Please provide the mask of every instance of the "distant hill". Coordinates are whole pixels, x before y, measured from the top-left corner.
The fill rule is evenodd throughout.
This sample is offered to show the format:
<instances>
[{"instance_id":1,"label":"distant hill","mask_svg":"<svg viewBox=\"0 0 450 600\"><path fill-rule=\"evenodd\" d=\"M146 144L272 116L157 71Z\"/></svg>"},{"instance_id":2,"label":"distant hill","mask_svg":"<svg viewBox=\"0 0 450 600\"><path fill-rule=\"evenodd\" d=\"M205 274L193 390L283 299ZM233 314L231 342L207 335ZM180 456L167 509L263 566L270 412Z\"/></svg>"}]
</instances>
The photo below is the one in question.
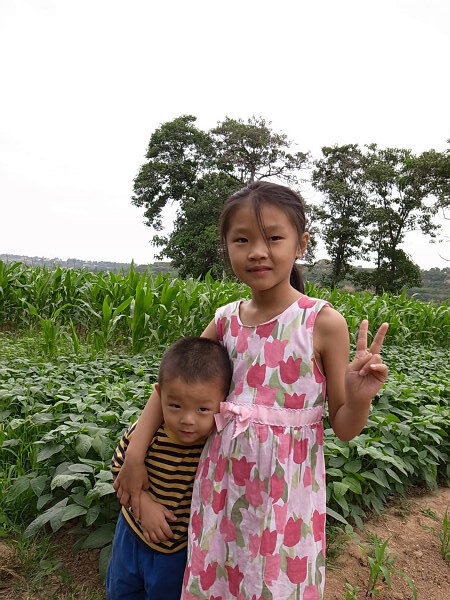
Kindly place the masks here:
<instances>
[{"instance_id":1,"label":"distant hill","mask_svg":"<svg viewBox=\"0 0 450 600\"><path fill-rule=\"evenodd\" d=\"M92 272L107 271L119 272L121 271L128 272L131 263L121 263L110 261L89 261L71 258L64 261L58 258L32 257L7 254L0 254L0 259L4 262L21 262L31 266L52 268L58 266L62 268L72 268L85 269ZM442 269L434 268L427 270L421 270L422 282L422 287L407 289L407 296L415 295L419 300L439 302L450 300L450 267ZM312 266L306 265L302 267L305 279L313 283L319 283L323 275L329 268L329 260L319 260ZM149 269L153 272L169 273L176 277L178 272L172 267L170 262L157 262L143 265L134 264L134 269L138 272L143 272ZM355 289L350 281L343 281L340 287L351 291Z\"/></svg>"}]
</instances>

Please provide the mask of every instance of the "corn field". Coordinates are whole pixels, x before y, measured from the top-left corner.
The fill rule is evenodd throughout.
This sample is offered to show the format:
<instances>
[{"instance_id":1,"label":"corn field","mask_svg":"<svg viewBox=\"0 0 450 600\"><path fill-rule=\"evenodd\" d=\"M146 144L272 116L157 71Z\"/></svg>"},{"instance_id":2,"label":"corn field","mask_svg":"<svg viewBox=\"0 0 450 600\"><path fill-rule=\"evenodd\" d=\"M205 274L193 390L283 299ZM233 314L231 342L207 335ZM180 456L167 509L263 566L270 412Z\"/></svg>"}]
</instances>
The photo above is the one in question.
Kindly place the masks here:
<instances>
[{"instance_id":1,"label":"corn field","mask_svg":"<svg viewBox=\"0 0 450 600\"><path fill-rule=\"evenodd\" d=\"M203 280L192 279L182 280L149 272L137 273L132 266L128 273L91 273L83 270L24 266L20 263L4 263L0 260L0 330L14 332L41 331L44 353L51 355L57 353L58 345L65 344L77 354L83 342L96 352L123 347L132 353L138 353L150 348L166 346L181 336L199 334L213 317L217 307L248 294L248 290L240 283L227 279L217 281L208 276ZM391 323L385 345L399 345L415 343L427 345L448 346L450 323L449 305L445 303L435 304L417 301L404 295L396 296L389 294L375 296L368 292L354 293L317 287L307 284L308 295L328 299L346 318L351 335L355 336L361 319L368 318L372 332L384 321Z\"/></svg>"}]
</instances>

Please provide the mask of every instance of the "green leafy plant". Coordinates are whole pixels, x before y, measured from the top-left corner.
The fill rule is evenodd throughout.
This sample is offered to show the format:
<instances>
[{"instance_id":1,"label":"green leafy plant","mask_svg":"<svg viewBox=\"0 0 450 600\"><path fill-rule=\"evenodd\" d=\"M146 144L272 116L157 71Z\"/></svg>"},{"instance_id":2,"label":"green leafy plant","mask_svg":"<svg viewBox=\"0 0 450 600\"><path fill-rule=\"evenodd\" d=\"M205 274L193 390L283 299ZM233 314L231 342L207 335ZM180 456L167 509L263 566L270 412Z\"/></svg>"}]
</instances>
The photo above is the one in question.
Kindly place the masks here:
<instances>
[{"instance_id":1,"label":"green leafy plant","mask_svg":"<svg viewBox=\"0 0 450 600\"><path fill-rule=\"evenodd\" d=\"M414 600L417 598L417 593L413 582L408 575L394 567L395 557L391 554L387 548L390 537L382 542L375 533L372 537L372 546L368 551L361 545L358 546L367 559L369 567L369 577L365 595L371 597L379 594L380 588L378 584L379 579L383 577L390 591L391 588L391 575L395 574L404 577L411 589Z\"/></svg>"},{"instance_id":2,"label":"green leafy plant","mask_svg":"<svg viewBox=\"0 0 450 600\"><path fill-rule=\"evenodd\" d=\"M434 527L428 526L424 526L424 529L427 530L432 531L437 538L439 539L440 543L440 552L443 559L450 562L450 523L448 517L448 507L447 507L441 524L442 528L439 530ZM438 520L436 516L436 520Z\"/></svg>"}]
</instances>

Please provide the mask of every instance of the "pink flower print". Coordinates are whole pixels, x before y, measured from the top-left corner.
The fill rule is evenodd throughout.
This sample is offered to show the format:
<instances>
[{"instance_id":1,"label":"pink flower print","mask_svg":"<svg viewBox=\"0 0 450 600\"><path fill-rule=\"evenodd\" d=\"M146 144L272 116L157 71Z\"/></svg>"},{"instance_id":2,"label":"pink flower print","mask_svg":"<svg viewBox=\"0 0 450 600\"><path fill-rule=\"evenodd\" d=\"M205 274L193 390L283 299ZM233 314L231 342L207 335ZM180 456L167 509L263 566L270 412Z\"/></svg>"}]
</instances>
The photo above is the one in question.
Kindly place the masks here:
<instances>
[{"instance_id":1,"label":"pink flower print","mask_svg":"<svg viewBox=\"0 0 450 600\"><path fill-rule=\"evenodd\" d=\"M256 388L263 384L265 378L266 370L266 364L258 365L260 364L254 364L248 369L247 378L247 382L250 387Z\"/></svg>"},{"instance_id":2,"label":"pink flower print","mask_svg":"<svg viewBox=\"0 0 450 600\"><path fill-rule=\"evenodd\" d=\"M277 532L280 533L284 532L286 523L287 511L288 506L286 503L280 506L278 505L272 505L275 513L275 523Z\"/></svg>"},{"instance_id":3,"label":"pink flower print","mask_svg":"<svg viewBox=\"0 0 450 600\"><path fill-rule=\"evenodd\" d=\"M267 528L263 532L261 538L260 554L263 556L272 555L275 549L277 538L277 530L271 531Z\"/></svg>"},{"instance_id":4,"label":"pink flower print","mask_svg":"<svg viewBox=\"0 0 450 600\"><path fill-rule=\"evenodd\" d=\"M255 400L255 404L267 406L272 407L274 406L277 392L277 388L272 388L268 386L263 385L258 388L256 393Z\"/></svg>"},{"instance_id":5,"label":"pink flower print","mask_svg":"<svg viewBox=\"0 0 450 600\"><path fill-rule=\"evenodd\" d=\"M299 300L297 305L301 308L306 309L311 308L316 305L316 300L312 299L311 299L307 296L303 295Z\"/></svg>"},{"instance_id":6,"label":"pink flower print","mask_svg":"<svg viewBox=\"0 0 450 600\"><path fill-rule=\"evenodd\" d=\"M257 326L256 330L256 334L262 339L264 338L268 338L272 332L275 326L276 321L271 321L271 322L263 324Z\"/></svg>"},{"instance_id":7,"label":"pink flower print","mask_svg":"<svg viewBox=\"0 0 450 600\"><path fill-rule=\"evenodd\" d=\"M254 558L256 557L259 551L261 540L260 536L256 534L250 534L249 537L249 547L251 556Z\"/></svg>"},{"instance_id":8,"label":"pink flower print","mask_svg":"<svg viewBox=\"0 0 450 600\"><path fill-rule=\"evenodd\" d=\"M322 374L317 365L315 359L312 360L313 367L313 371L315 379L317 383L322 383L326 381L326 377Z\"/></svg>"},{"instance_id":9,"label":"pink flower print","mask_svg":"<svg viewBox=\"0 0 450 600\"><path fill-rule=\"evenodd\" d=\"M213 496L212 507L215 514L217 514L224 508L227 492L226 488L219 493L215 491L213 491Z\"/></svg>"},{"instance_id":10,"label":"pink flower print","mask_svg":"<svg viewBox=\"0 0 450 600\"><path fill-rule=\"evenodd\" d=\"M234 397L236 398L240 395L242 394L244 381L242 378L236 385L233 391Z\"/></svg>"},{"instance_id":11,"label":"pink flower print","mask_svg":"<svg viewBox=\"0 0 450 600\"><path fill-rule=\"evenodd\" d=\"M284 488L285 480L283 476L279 477L274 473L273 473L270 480L270 492L269 494L272 499L274 505L279 499L280 499L283 493Z\"/></svg>"},{"instance_id":12,"label":"pink flower print","mask_svg":"<svg viewBox=\"0 0 450 600\"><path fill-rule=\"evenodd\" d=\"M216 562L209 565L204 572L200 574L200 583L203 590L206 590L210 588L214 582L216 578L216 571L218 563Z\"/></svg>"},{"instance_id":13,"label":"pink flower print","mask_svg":"<svg viewBox=\"0 0 450 600\"><path fill-rule=\"evenodd\" d=\"M307 555L301 558L297 556L294 558L287 557L287 575L290 581L295 584L299 584L303 582L306 578L307 572Z\"/></svg>"},{"instance_id":14,"label":"pink flower print","mask_svg":"<svg viewBox=\"0 0 450 600\"><path fill-rule=\"evenodd\" d=\"M232 336L233 337L237 337L239 330L240 326L237 318L234 314L230 319L230 332Z\"/></svg>"},{"instance_id":15,"label":"pink flower print","mask_svg":"<svg viewBox=\"0 0 450 600\"><path fill-rule=\"evenodd\" d=\"M194 543L192 546L191 567L192 573L194 576L198 576L203 572L205 559L207 552L207 550L202 551L199 545Z\"/></svg>"},{"instance_id":16,"label":"pink flower print","mask_svg":"<svg viewBox=\"0 0 450 600\"><path fill-rule=\"evenodd\" d=\"M268 431L269 429L267 425L255 423L254 426L255 429L258 437L259 442L262 444L268 439Z\"/></svg>"},{"instance_id":17,"label":"pink flower print","mask_svg":"<svg viewBox=\"0 0 450 600\"><path fill-rule=\"evenodd\" d=\"M310 486L312 483L312 471L310 467L308 465L305 469L303 477L303 486L306 487Z\"/></svg>"},{"instance_id":18,"label":"pink flower print","mask_svg":"<svg viewBox=\"0 0 450 600\"><path fill-rule=\"evenodd\" d=\"M230 519L223 517L220 523L219 530L221 534L225 535L224 540L226 542L230 542L236 539L237 536L236 529L234 522Z\"/></svg>"},{"instance_id":19,"label":"pink flower print","mask_svg":"<svg viewBox=\"0 0 450 600\"><path fill-rule=\"evenodd\" d=\"M286 524L284 533L283 544L289 547L293 547L299 542L301 535L301 527L303 522L301 518L294 520L294 518L290 517Z\"/></svg>"},{"instance_id":20,"label":"pink flower print","mask_svg":"<svg viewBox=\"0 0 450 600\"><path fill-rule=\"evenodd\" d=\"M239 331L237 338L236 345L236 351L239 353L243 353L246 349L247 351L248 343L248 339L252 332L253 331L249 328L241 328Z\"/></svg>"},{"instance_id":21,"label":"pink flower print","mask_svg":"<svg viewBox=\"0 0 450 600\"><path fill-rule=\"evenodd\" d=\"M220 457L219 459L218 457L216 468L214 474L214 481L218 482L222 481L225 471L228 459L227 457Z\"/></svg>"},{"instance_id":22,"label":"pink flower print","mask_svg":"<svg viewBox=\"0 0 450 600\"><path fill-rule=\"evenodd\" d=\"M277 458L280 463L284 463L289 455L291 447L292 439L291 435L287 433L288 434L282 434L278 436Z\"/></svg>"},{"instance_id":23,"label":"pink flower print","mask_svg":"<svg viewBox=\"0 0 450 600\"><path fill-rule=\"evenodd\" d=\"M185 570L183 578L183 586L186 587L190 575L191 569L189 564L186 564Z\"/></svg>"},{"instance_id":24,"label":"pink flower print","mask_svg":"<svg viewBox=\"0 0 450 600\"><path fill-rule=\"evenodd\" d=\"M264 346L264 351L265 363L268 367L273 368L278 366L281 361L283 361L285 348L288 342L288 340L281 341L276 339L272 342L267 342Z\"/></svg>"},{"instance_id":25,"label":"pink flower print","mask_svg":"<svg viewBox=\"0 0 450 600\"><path fill-rule=\"evenodd\" d=\"M312 584L313 585L309 585L304 589L303 596L303 600L319 600L319 591L316 585Z\"/></svg>"},{"instance_id":26,"label":"pink flower print","mask_svg":"<svg viewBox=\"0 0 450 600\"><path fill-rule=\"evenodd\" d=\"M308 438L306 438L299 441L295 440L294 441L293 458L294 462L298 464L302 464L305 460L307 456L308 446Z\"/></svg>"},{"instance_id":27,"label":"pink flower print","mask_svg":"<svg viewBox=\"0 0 450 600\"><path fill-rule=\"evenodd\" d=\"M297 409L303 409L305 400L306 394L294 394L290 395L285 393L284 398L284 408Z\"/></svg>"},{"instance_id":28,"label":"pink flower print","mask_svg":"<svg viewBox=\"0 0 450 600\"><path fill-rule=\"evenodd\" d=\"M324 433L323 422L320 422L315 426L317 439L317 442L319 446L323 446L323 439Z\"/></svg>"},{"instance_id":29,"label":"pink flower print","mask_svg":"<svg viewBox=\"0 0 450 600\"><path fill-rule=\"evenodd\" d=\"M260 506L263 502L262 493L265 487L265 482L256 478L251 481L247 480L245 484L245 496L247 500L251 505L255 507Z\"/></svg>"},{"instance_id":30,"label":"pink flower print","mask_svg":"<svg viewBox=\"0 0 450 600\"><path fill-rule=\"evenodd\" d=\"M246 481L250 478L250 473L253 467L257 463L253 462L248 462L245 456L240 459L231 458L232 466L232 474L236 485L240 486L244 486Z\"/></svg>"},{"instance_id":31,"label":"pink flower print","mask_svg":"<svg viewBox=\"0 0 450 600\"><path fill-rule=\"evenodd\" d=\"M212 463L217 463L218 459L221 442L221 437L218 435L213 435L209 450L209 457Z\"/></svg>"},{"instance_id":32,"label":"pink flower print","mask_svg":"<svg viewBox=\"0 0 450 600\"><path fill-rule=\"evenodd\" d=\"M202 502L205 506L206 505L210 503L212 487L212 481L209 479L202 479L200 484L201 490L201 496Z\"/></svg>"},{"instance_id":33,"label":"pink flower print","mask_svg":"<svg viewBox=\"0 0 450 600\"><path fill-rule=\"evenodd\" d=\"M295 360L291 355L285 362L281 362L279 365L280 378L284 383L291 384L299 379L300 371L301 357Z\"/></svg>"},{"instance_id":34,"label":"pink flower print","mask_svg":"<svg viewBox=\"0 0 450 600\"><path fill-rule=\"evenodd\" d=\"M211 461L209 457L207 457L203 465L202 472L202 477L205 478L207 477L209 469L209 466ZM199 473L200 471L200 464L199 466Z\"/></svg>"},{"instance_id":35,"label":"pink flower print","mask_svg":"<svg viewBox=\"0 0 450 600\"><path fill-rule=\"evenodd\" d=\"M325 527L325 523L326 513L320 513L316 510L315 510L312 517L313 530L314 540L316 541L323 540Z\"/></svg>"},{"instance_id":36,"label":"pink flower print","mask_svg":"<svg viewBox=\"0 0 450 600\"><path fill-rule=\"evenodd\" d=\"M306 321L306 328L313 328L316 318L318 314L317 312L311 312Z\"/></svg>"},{"instance_id":37,"label":"pink flower print","mask_svg":"<svg viewBox=\"0 0 450 600\"><path fill-rule=\"evenodd\" d=\"M226 568L228 575L228 580L229 590L231 594L235 597L237 597L240 585L245 575L240 571L238 566L232 568L228 565L224 568Z\"/></svg>"},{"instance_id":38,"label":"pink flower print","mask_svg":"<svg viewBox=\"0 0 450 600\"><path fill-rule=\"evenodd\" d=\"M199 512L195 511L192 515L191 520L191 526L194 540L197 540L203 524L203 519Z\"/></svg>"},{"instance_id":39,"label":"pink flower print","mask_svg":"<svg viewBox=\"0 0 450 600\"><path fill-rule=\"evenodd\" d=\"M222 341L224 337L227 318L223 316L223 318L218 319L216 323L216 330L218 341Z\"/></svg>"},{"instance_id":40,"label":"pink flower print","mask_svg":"<svg viewBox=\"0 0 450 600\"><path fill-rule=\"evenodd\" d=\"M264 573L264 580L266 584L270 587L272 586L273 582L277 580L279 575L281 563L281 557L279 553L274 555L267 555L265 560Z\"/></svg>"}]
</instances>

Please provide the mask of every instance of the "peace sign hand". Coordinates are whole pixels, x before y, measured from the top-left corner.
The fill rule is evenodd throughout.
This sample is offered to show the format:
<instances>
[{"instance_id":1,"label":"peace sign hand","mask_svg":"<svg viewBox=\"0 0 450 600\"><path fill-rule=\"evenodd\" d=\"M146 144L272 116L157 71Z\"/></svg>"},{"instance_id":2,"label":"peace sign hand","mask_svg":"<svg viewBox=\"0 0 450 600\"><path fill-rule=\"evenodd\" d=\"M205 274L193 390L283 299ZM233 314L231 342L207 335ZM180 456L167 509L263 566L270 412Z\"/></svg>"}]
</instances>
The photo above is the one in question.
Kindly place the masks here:
<instances>
[{"instance_id":1,"label":"peace sign hand","mask_svg":"<svg viewBox=\"0 0 450 600\"><path fill-rule=\"evenodd\" d=\"M356 347L356 353L353 360L348 366L345 377L346 393L346 397L350 403L354 402L357 404L364 402L369 403L379 390L387 379L388 369L381 359L380 352L385 336L389 326L388 323L383 323L377 332L368 351L367 344L368 320L363 320L359 329Z\"/></svg>"}]
</instances>

